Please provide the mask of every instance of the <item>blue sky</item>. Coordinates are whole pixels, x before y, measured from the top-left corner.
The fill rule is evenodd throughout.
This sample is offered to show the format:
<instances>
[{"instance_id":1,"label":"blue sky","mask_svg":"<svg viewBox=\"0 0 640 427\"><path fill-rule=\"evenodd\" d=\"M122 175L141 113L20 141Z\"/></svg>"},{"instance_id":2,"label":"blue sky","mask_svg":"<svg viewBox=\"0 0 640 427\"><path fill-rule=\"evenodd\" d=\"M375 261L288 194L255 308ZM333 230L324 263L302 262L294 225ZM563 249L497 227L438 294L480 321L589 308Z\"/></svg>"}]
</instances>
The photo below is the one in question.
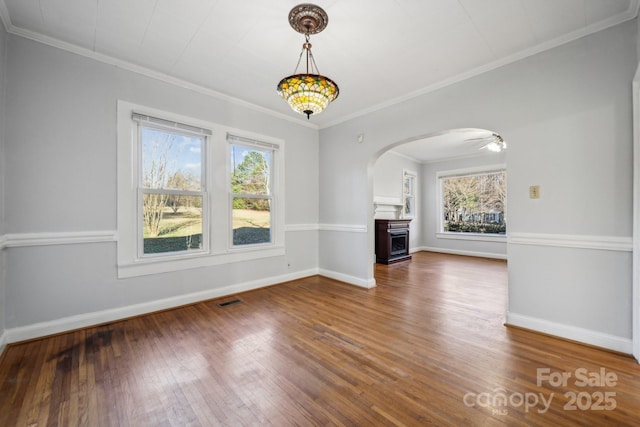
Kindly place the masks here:
<instances>
[{"instance_id":1,"label":"blue sky","mask_svg":"<svg viewBox=\"0 0 640 427\"><path fill-rule=\"evenodd\" d=\"M143 127L141 132L142 146L143 176L149 173L153 161L160 162L164 156L166 158L167 176L172 176L175 172L180 171L186 176L191 175L197 177L201 176L202 153L204 146L204 138L150 128Z\"/></svg>"}]
</instances>

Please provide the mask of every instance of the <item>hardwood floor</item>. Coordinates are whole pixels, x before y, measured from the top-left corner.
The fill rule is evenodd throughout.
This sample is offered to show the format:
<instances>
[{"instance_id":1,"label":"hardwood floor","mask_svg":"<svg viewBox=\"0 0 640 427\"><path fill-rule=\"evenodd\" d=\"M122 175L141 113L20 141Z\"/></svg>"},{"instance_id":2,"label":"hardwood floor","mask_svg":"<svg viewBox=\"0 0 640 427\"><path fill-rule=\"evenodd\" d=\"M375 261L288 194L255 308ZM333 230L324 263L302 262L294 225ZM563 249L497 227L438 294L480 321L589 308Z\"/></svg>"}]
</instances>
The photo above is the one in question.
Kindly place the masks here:
<instances>
[{"instance_id":1,"label":"hardwood floor","mask_svg":"<svg viewBox=\"0 0 640 427\"><path fill-rule=\"evenodd\" d=\"M503 327L506 300L506 263L499 261L423 252L414 254L412 262L376 266L377 289L365 290L322 277L313 277L241 294L239 303L221 307L217 305L234 297L216 300L7 347L0 365L0 426L84 425L88 426L333 425L456 425L639 425L640 421L640 366L632 358L518 329ZM584 376L591 380L591 386L583 385ZM571 375L563 384L561 375Z\"/></svg>"}]
</instances>

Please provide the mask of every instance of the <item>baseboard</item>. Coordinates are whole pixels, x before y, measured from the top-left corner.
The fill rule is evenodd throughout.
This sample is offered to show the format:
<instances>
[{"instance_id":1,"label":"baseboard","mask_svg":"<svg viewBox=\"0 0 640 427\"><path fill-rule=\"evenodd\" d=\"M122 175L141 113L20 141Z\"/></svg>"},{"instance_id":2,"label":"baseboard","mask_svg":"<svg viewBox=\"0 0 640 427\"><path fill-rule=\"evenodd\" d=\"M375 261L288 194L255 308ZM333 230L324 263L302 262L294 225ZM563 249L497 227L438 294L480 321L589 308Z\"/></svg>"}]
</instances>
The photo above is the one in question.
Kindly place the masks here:
<instances>
[{"instance_id":1,"label":"baseboard","mask_svg":"<svg viewBox=\"0 0 640 427\"><path fill-rule=\"evenodd\" d=\"M267 278L189 294L123 307L78 315L30 325L7 329L0 338L0 348L6 344L24 341L97 325L107 323L150 313L234 294L312 276L319 274L317 269L311 269L279 276Z\"/></svg>"},{"instance_id":2,"label":"baseboard","mask_svg":"<svg viewBox=\"0 0 640 427\"><path fill-rule=\"evenodd\" d=\"M508 255L504 254L500 254L487 252L482 252L459 250L447 249L443 248L429 247L418 247L410 250L411 253L421 251L434 252L450 254L457 255L479 257L484 258L499 259L506 260Z\"/></svg>"},{"instance_id":3,"label":"baseboard","mask_svg":"<svg viewBox=\"0 0 640 427\"><path fill-rule=\"evenodd\" d=\"M558 323L515 313L507 313L507 317L506 324L532 330L559 337L627 354L632 354L632 342L631 338L625 338L595 331Z\"/></svg>"},{"instance_id":4,"label":"baseboard","mask_svg":"<svg viewBox=\"0 0 640 427\"><path fill-rule=\"evenodd\" d=\"M357 286L368 289L374 288L376 285L375 279L367 280L337 272L329 270L324 269L320 269L318 274L325 276L332 279L340 281Z\"/></svg>"},{"instance_id":5,"label":"baseboard","mask_svg":"<svg viewBox=\"0 0 640 427\"><path fill-rule=\"evenodd\" d=\"M8 343L7 334L6 330L5 332L4 330L0 336L0 361L2 360L4 355L4 351Z\"/></svg>"}]
</instances>

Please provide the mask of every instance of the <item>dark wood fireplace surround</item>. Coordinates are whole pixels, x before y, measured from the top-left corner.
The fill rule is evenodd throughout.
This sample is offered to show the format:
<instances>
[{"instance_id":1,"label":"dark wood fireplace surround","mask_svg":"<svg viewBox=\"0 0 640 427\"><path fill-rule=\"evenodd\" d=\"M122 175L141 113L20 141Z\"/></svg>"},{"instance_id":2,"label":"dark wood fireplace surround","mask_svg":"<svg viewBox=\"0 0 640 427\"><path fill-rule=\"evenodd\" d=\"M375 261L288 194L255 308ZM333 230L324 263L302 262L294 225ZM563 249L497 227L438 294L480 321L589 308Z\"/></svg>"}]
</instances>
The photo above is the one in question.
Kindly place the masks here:
<instances>
[{"instance_id":1,"label":"dark wood fireplace surround","mask_svg":"<svg viewBox=\"0 0 640 427\"><path fill-rule=\"evenodd\" d=\"M409 254L409 224L411 220L381 219L375 219L375 243L376 263L388 264L408 260L412 258Z\"/></svg>"}]
</instances>

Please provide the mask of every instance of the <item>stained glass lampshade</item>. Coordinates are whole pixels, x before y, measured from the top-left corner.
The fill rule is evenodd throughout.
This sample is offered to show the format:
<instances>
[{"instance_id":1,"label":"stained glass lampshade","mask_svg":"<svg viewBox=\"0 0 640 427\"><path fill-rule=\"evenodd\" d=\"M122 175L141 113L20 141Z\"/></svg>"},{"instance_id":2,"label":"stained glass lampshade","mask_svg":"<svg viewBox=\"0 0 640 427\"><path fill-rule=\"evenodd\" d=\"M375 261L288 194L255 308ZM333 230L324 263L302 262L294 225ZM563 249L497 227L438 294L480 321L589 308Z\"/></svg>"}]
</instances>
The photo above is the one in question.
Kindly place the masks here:
<instances>
[{"instance_id":1,"label":"stained glass lampshade","mask_svg":"<svg viewBox=\"0 0 640 427\"><path fill-rule=\"evenodd\" d=\"M279 83L277 87L277 91L280 96L285 99L294 111L304 114L309 118L311 114L318 114L324 110L330 102L336 99L339 93L339 87L329 78L319 74L296 74L284 78Z\"/></svg>"},{"instance_id":2,"label":"stained glass lampshade","mask_svg":"<svg viewBox=\"0 0 640 427\"><path fill-rule=\"evenodd\" d=\"M321 32L326 26L328 22L328 16L323 9L315 5L305 3L294 7L289 13L289 23L295 30L305 35L305 41L295 70L293 75L284 78L277 84L277 91L280 96L287 101L293 110L302 114L306 114L309 120L311 114L319 114L334 100L339 96L339 90L337 84L329 78L320 74L314 60L311 50L312 45L309 41L309 35ZM298 73L298 68L303 57L306 61L306 73Z\"/></svg>"}]
</instances>

